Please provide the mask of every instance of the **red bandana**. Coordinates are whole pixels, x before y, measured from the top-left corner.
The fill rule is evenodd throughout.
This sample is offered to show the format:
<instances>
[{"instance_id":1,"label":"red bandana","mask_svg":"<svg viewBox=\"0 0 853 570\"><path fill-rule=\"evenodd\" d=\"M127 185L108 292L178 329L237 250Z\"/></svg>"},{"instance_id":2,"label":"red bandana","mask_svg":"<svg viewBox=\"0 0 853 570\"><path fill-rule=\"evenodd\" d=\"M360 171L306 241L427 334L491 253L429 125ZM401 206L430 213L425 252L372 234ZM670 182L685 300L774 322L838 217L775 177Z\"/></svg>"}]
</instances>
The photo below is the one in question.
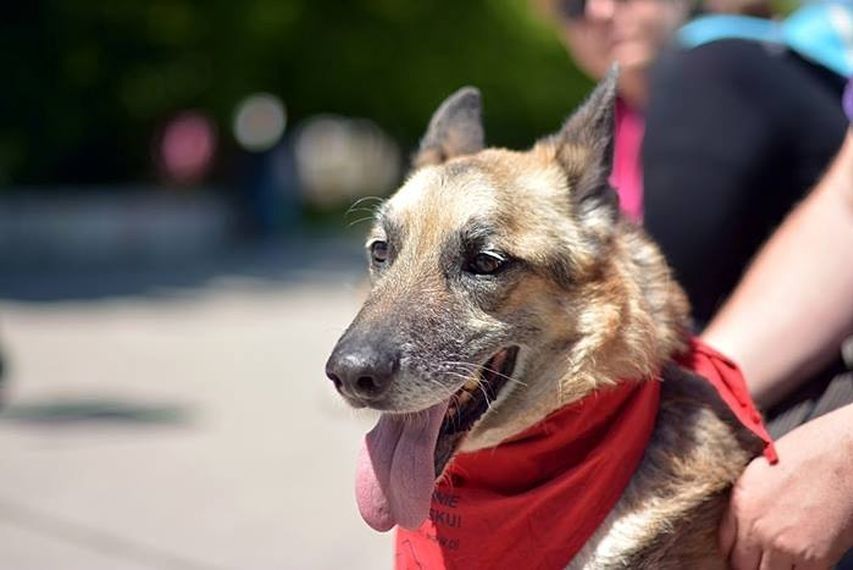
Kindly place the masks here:
<instances>
[{"instance_id":1,"label":"red bandana","mask_svg":"<svg viewBox=\"0 0 853 570\"><path fill-rule=\"evenodd\" d=\"M709 381L740 422L764 442L763 454L770 464L778 463L778 458L773 441L764 424L763 419L752 400L744 378L736 364L697 338L692 338L687 352L676 359L678 364Z\"/></svg>"},{"instance_id":2,"label":"red bandana","mask_svg":"<svg viewBox=\"0 0 853 570\"><path fill-rule=\"evenodd\" d=\"M554 412L541 422L494 448L455 456L442 479L436 485L428 520L415 531L398 528L396 538L396 569L404 569L565 568L617 502L641 460L653 428L659 404L660 382L623 382L613 389L603 390ZM765 456L775 463L775 449L751 401L742 376L735 365L695 339L688 352L678 363L706 377L739 419L765 442Z\"/></svg>"}]
</instances>

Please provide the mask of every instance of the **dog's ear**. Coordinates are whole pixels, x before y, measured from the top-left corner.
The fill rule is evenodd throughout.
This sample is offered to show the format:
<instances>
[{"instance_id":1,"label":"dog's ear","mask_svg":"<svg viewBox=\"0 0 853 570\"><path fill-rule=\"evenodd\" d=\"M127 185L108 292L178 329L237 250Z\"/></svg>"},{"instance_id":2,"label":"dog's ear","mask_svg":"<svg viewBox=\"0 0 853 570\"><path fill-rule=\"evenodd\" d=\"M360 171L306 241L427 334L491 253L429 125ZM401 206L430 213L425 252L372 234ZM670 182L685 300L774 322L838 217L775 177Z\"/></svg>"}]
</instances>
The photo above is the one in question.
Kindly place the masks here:
<instances>
[{"instance_id":1,"label":"dog's ear","mask_svg":"<svg viewBox=\"0 0 853 570\"><path fill-rule=\"evenodd\" d=\"M413 157L413 167L417 168L426 165L440 164L453 157L476 153L484 148L484 134L481 119L481 98L479 90L473 87L463 87L447 98L435 112L430 122L426 133L421 141L419 149Z\"/></svg>"},{"instance_id":2,"label":"dog's ear","mask_svg":"<svg viewBox=\"0 0 853 570\"><path fill-rule=\"evenodd\" d=\"M605 213L614 221L618 213L618 196L608 181L613 166L615 110L618 78L618 68L614 65L584 103L567 121L553 140L556 146L556 158L562 166L568 177L576 210L582 217L595 211Z\"/></svg>"}]
</instances>

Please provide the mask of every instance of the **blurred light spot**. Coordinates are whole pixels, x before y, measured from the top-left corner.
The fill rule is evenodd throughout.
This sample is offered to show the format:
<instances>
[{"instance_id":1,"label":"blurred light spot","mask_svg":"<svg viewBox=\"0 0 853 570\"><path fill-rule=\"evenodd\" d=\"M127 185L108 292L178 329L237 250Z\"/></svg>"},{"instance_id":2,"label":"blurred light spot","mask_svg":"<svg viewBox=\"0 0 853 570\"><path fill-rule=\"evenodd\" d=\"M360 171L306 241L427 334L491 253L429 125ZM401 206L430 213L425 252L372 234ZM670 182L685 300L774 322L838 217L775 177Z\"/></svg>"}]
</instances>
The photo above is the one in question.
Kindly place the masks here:
<instances>
[{"instance_id":1,"label":"blurred light spot","mask_svg":"<svg viewBox=\"0 0 853 570\"><path fill-rule=\"evenodd\" d=\"M205 116L198 112L190 111L181 114L170 121L164 129L160 145L160 160L162 169L170 179L183 184L188 184L200 181L209 169L214 155L216 144L216 134L212 122Z\"/></svg>"},{"instance_id":2,"label":"blurred light spot","mask_svg":"<svg viewBox=\"0 0 853 570\"><path fill-rule=\"evenodd\" d=\"M372 121L331 116L318 116L308 120L298 133L295 143L296 168L301 184L301 189L307 202L322 207L350 204L354 199L369 195L386 195L398 181L400 173L400 152L397 144Z\"/></svg>"},{"instance_id":3,"label":"blurred light spot","mask_svg":"<svg viewBox=\"0 0 853 570\"><path fill-rule=\"evenodd\" d=\"M286 114L284 106L279 97L266 93L260 93L249 96L237 106L233 124L234 136L241 146L250 151L261 152L273 147L280 139L285 129L286 121Z\"/></svg>"}]
</instances>

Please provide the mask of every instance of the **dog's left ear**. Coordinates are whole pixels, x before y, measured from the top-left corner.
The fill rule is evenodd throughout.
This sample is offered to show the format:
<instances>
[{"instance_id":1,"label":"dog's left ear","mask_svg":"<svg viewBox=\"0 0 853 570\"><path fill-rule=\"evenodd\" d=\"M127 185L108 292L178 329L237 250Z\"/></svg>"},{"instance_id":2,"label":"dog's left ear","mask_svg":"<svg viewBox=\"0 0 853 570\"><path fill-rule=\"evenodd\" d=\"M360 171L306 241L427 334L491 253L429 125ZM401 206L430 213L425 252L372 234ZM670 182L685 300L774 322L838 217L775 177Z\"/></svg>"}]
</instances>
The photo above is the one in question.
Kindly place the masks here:
<instances>
[{"instance_id":1,"label":"dog's left ear","mask_svg":"<svg viewBox=\"0 0 853 570\"><path fill-rule=\"evenodd\" d=\"M447 98L435 112L419 147L413 158L413 168L429 165L440 164L453 157L476 153L484 148L484 133L481 118L481 98L479 90L473 87L463 87Z\"/></svg>"},{"instance_id":2,"label":"dog's left ear","mask_svg":"<svg viewBox=\"0 0 853 570\"><path fill-rule=\"evenodd\" d=\"M556 145L556 158L567 174L575 207L581 216L602 209L614 219L618 214L618 196L608 181L613 166L615 110L618 78L618 68L614 65L585 102L567 121L551 143Z\"/></svg>"}]
</instances>

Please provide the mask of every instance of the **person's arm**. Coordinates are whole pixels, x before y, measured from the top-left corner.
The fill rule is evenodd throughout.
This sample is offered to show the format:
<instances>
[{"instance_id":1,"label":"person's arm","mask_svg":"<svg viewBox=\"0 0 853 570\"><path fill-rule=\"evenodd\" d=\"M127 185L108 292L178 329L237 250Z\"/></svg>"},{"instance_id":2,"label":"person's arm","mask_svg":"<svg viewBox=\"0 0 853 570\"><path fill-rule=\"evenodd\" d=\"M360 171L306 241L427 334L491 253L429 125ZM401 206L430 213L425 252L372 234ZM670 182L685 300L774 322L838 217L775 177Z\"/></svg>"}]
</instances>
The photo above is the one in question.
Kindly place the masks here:
<instances>
[{"instance_id":1,"label":"person's arm","mask_svg":"<svg viewBox=\"0 0 853 570\"><path fill-rule=\"evenodd\" d=\"M829 172L805 201L797 207L762 250L731 297L703 334L704 340L737 362L743 371L756 402L765 408L775 403L838 353L839 346L846 336L853 334L853 134L848 134L841 151Z\"/></svg>"},{"instance_id":2,"label":"person's arm","mask_svg":"<svg viewBox=\"0 0 853 570\"><path fill-rule=\"evenodd\" d=\"M808 198L796 208L763 249L728 302L706 331L704 338L710 344L731 355L742 366L751 389L760 404L769 406L837 351L841 340L853 331L853 133L849 132L834 165ZM721 548L734 570L783 568L824 569L837 562L853 544L853 403L800 426L775 442L780 462L772 467L761 456L752 461L736 484L727 513L722 522L719 535Z\"/></svg>"}]
</instances>

